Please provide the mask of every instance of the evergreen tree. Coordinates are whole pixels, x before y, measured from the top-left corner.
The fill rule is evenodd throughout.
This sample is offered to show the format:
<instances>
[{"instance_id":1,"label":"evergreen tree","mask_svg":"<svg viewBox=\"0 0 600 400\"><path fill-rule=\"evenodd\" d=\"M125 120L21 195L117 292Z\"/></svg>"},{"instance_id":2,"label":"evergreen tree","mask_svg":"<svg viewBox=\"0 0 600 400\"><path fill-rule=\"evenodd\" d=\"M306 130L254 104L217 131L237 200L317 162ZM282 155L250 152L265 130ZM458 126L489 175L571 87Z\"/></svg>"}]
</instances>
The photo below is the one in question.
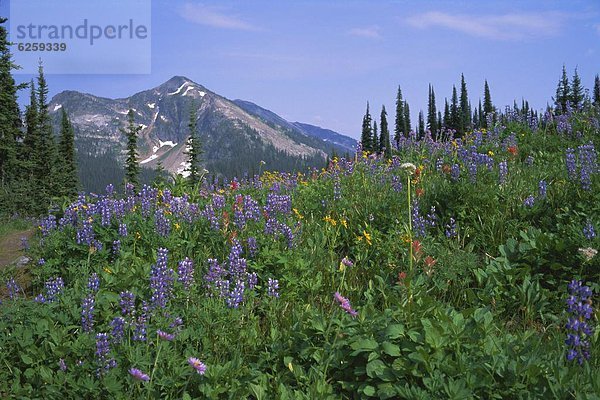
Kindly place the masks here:
<instances>
[{"instance_id":1,"label":"evergreen tree","mask_svg":"<svg viewBox=\"0 0 600 400\"><path fill-rule=\"evenodd\" d=\"M435 95L434 90L432 85L430 83L429 88L428 104L427 123L427 127L431 133L434 140L437 138L438 127L437 126L437 111L435 101Z\"/></svg>"},{"instance_id":2,"label":"evergreen tree","mask_svg":"<svg viewBox=\"0 0 600 400\"><path fill-rule=\"evenodd\" d=\"M460 99L459 112L460 116L459 129L460 134L463 135L469 130L471 129L471 109L468 98L467 89L466 83L463 74L461 74L461 88Z\"/></svg>"},{"instance_id":3,"label":"evergreen tree","mask_svg":"<svg viewBox=\"0 0 600 400\"><path fill-rule=\"evenodd\" d=\"M374 153L378 153L379 151L379 138L377 122L375 121L373 121L373 129L372 146L372 150Z\"/></svg>"},{"instance_id":4,"label":"evergreen tree","mask_svg":"<svg viewBox=\"0 0 600 400\"><path fill-rule=\"evenodd\" d=\"M458 102L458 97L456 88L453 84L453 89L451 102L450 107L450 121L449 128L455 131L455 136L458 131L460 123L459 107Z\"/></svg>"},{"instance_id":5,"label":"evergreen tree","mask_svg":"<svg viewBox=\"0 0 600 400\"><path fill-rule=\"evenodd\" d=\"M390 134L387 119L387 113L384 105L383 104L380 119L380 129L381 131L379 143L379 149L385 156L388 160L391 156L391 151Z\"/></svg>"},{"instance_id":6,"label":"evergreen tree","mask_svg":"<svg viewBox=\"0 0 600 400\"><path fill-rule=\"evenodd\" d=\"M596 107L600 107L600 75L596 74L594 83L593 96L593 103Z\"/></svg>"},{"instance_id":7,"label":"evergreen tree","mask_svg":"<svg viewBox=\"0 0 600 400\"><path fill-rule=\"evenodd\" d=\"M54 133L51 120L48 109L48 89L43 70L41 60L38 69L37 87L38 137L34 147L33 158L34 165L33 168L34 179L39 190L38 206L43 207L48 205L52 197L58 195L60 185L57 164L56 144L54 138Z\"/></svg>"},{"instance_id":8,"label":"evergreen tree","mask_svg":"<svg viewBox=\"0 0 600 400\"><path fill-rule=\"evenodd\" d=\"M562 74L560 79L556 90L555 105L556 112L560 114L566 112L567 108L567 103L570 98L571 90L567 74L565 65L563 65Z\"/></svg>"},{"instance_id":9,"label":"evergreen tree","mask_svg":"<svg viewBox=\"0 0 600 400\"><path fill-rule=\"evenodd\" d=\"M406 100L405 102L404 100L404 107L403 105L404 111L404 128L405 136L408 136L412 128L411 127L410 110L409 105Z\"/></svg>"},{"instance_id":10,"label":"evergreen tree","mask_svg":"<svg viewBox=\"0 0 600 400\"><path fill-rule=\"evenodd\" d=\"M127 116L128 124L126 130L121 128L121 132L127 137L127 155L125 165L125 184L129 184L133 185L134 191L138 191L140 184L139 176L140 174L140 167L138 162L137 143L137 137L143 126L135 124L135 119L133 110L129 109Z\"/></svg>"},{"instance_id":11,"label":"evergreen tree","mask_svg":"<svg viewBox=\"0 0 600 400\"><path fill-rule=\"evenodd\" d=\"M395 134L394 139L397 145L399 145L400 137L409 133L405 131L406 122L405 121L404 102L402 98L402 94L400 86L398 86L398 90L396 100L396 105L395 128Z\"/></svg>"},{"instance_id":12,"label":"evergreen tree","mask_svg":"<svg viewBox=\"0 0 600 400\"><path fill-rule=\"evenodd\" d=\"M35 147L39 140L39 130L38 103L34 81L31 79L30 86L30 103L26 106L25 117L25 122L26 128L21 157L25 164L25 168L28 173L28 179L33 179L33 156L35 152Z\"/></svg>"},{"instance_id":13,"label":"evergreen tree","mask_svg":"<svg viewBox=\"0 0 600 400\"><path fill-rule=\"evenodd\" d=\"M12 70L18 67L13 63L8 40L6 27L2 26L7 20L0 17L0 189L6 189L9 183L15 179L18 172L17 163L17 139L20 134L20 128L21 124L20 113L17 101L17 92L18 88L12 76Z\"/></svg>"},{"instance_id":14,"label":"evergreen tree","mask_svg":"<svg viewBox=\"0 0 600 400\"><path fill-rule=\"evenodd\" d=\"M61 127L58 153L60 162L59 166L60 178L60 190L59 194L73 199L77 194L79 184L77 170L74 130L65 110L62 106L61 113Z\"/></svg>"},{"instance_id":15,"label":"evergreen tree","mask_svg":"<svg viewBox=\"0 0 600 400\"><path fill-rule=\"evenodd\" d=\"M473 113L473 117L472 119L473 123L473 127L475 128L479 128L480 123L479 120L478 108L477 107Z\"/></svg>"},{"instance_id":16,"label":"evergreen tree","mask_svg":"<svg viewBox=\"0 0 600 400\"><path fill-rule=\"evenodd\" d=\"M366 112L363 118L362 124L362 128L361 143L363 151L372 151L372 121L371 116L369 110L369 103L367 102Z\"/></svg>"},{"instance_id":17,"label":"evergreen tree","mask_svg":"<svg viewBox=\"0 0 600 400\"><path fill-rule=\"evenodd\" d=\"M570 102L573 109L578 110L582 107L584 99L584 90L581 84L581 82L578 71L576 66L574 73L569 99Z\"/></svg>"},{"instance_id":18,"label":"evergreen tree","mask_svg":"<svg viewBox=\"0 0 600 400\"><path fill-rule=\"evenodd\" d=\"M443 122L442 115L441 111L438 111L437 115L437 119L438 133L437 137L439 140L442 136L443 130Z\"/></svg>"},{"instance_id":19,"label":"evergreen tree","mask_svg":"<svg viewBox=\"0 0 600 400\"><path fill-rule=\"evenodd\" d=\"M418 132L418 137L421 138L425 136L425 124L424 115L422 110L420 110L418 116L418 127L417 134Z\"/></svg>"},{"instance_id":20,"label":"evergreen tree","mask_svg":"<svg viewBox=\"0 0 600 400\"><path fill-rule=\"evenodd\" d=\"M495 110L491 98L489 86L487 80L485 80L484 89L484 95L483 112L482 116L480 113L480 118L483 125L482 126L486 128L492 128L487 124L488 119L488 115L493 115L493 123L496 119L495 114Z\"/></svg>"},{"instance_id":21,"label":"evergreen tree","mask_svg":"<svg viewBox=\"0 0 600 400\"><path fill-rule=\"evenodd\" d=\"M447 98L445 98L444 112L443 117L442 125L444 129L444 130L449 129L451 129L451 118L449 104Z\"/></svg>"},{"instance_id":22,"label":"evergreen tree","mask_svg":"<svg viewBox=\"0 0 600 400\"><path fill-rule=\"evenodd\" d=\"M200 182L201 177L200 170L200 165L202 150L201 142L198 134L197 125L197 109L194 103L192 103L190 111L190 117L188 127L190 134L188 144L188 149L186 153L189 165L188 169L189 175L189 181L191 185L195 185Z\"/></svg>"}]
</instances>

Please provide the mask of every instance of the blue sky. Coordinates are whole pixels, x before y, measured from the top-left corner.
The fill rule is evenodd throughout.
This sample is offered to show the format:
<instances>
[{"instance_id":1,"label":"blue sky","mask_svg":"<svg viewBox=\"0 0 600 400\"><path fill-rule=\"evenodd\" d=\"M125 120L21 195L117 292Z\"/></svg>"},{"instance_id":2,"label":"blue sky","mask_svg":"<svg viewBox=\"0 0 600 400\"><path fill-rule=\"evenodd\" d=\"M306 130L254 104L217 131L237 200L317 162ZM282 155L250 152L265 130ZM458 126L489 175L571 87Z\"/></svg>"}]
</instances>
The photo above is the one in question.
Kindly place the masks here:
<instances>
[{"instance_id":1,"label":"blue sky","mask_svg":"<svg viewBox=\"0 0 600 400\"><path fill-rule=\"evenodd\" d=\"M438 108L443 106L443 99L451 95L452 84L459 84L461 71L465 76L471 101L475 104L482 95L484 79L488 79L494 104L503 106L525 97L534 108L542 109L554 93L563 63L571 76L576 65L585 87L591 88L595 74L600 73L600 1L394 1L390 0L238 1L152 0L152 35L151 74L135 75L48 75L51 96L63 90L77 90L107 97L123 97L158 85L175 75L183 75L228 98L249 100L273 111L287 119L323 126L358 138L366 101L370 101L372 111L378 115L382 105L386 106L392 120L397 86L401 85L404 96L410 104L414 123L419 109L426 109L428 83L434 85ZM8 15L8 1L0 0L0 15ZM16 80L27 81L32 76L18 75Z\"/></svg>"}]
</instances>

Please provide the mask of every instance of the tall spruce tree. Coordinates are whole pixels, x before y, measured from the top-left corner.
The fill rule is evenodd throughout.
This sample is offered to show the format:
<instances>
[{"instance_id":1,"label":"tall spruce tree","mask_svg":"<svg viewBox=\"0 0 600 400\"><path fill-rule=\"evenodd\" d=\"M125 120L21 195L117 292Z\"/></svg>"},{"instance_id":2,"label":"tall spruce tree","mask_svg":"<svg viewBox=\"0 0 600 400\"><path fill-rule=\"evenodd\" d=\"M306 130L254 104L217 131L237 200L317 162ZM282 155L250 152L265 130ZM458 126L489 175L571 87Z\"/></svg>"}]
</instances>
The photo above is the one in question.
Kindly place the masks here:
<instances>
[{"instance_id":1,"label":"tall spruce tree","mask_svg":"<svg viewBox=\"0 0 600 400\"><path fill-rule=\"evenodd\" d=\"M450 109L449 104L447 98L445 98L444 105L444 111L442 125L444 130L451 129L451 125L450 127L451 122Z\"/></svg>"},{"instance_id":2,"label":"tall spruce tree","mask_svg":"<svg viewBox=\"0 0 600 400\"><path fill-rule=\"evenodd\" d=\"M11 72L18 67L12 62L12 56L10 50L6 29L3 25L8 19L0 17L0 189L5 190L11 182L16 179L18 173L17 162L18 143L17 139L20 135L20 128L21 124L20 113L17 100L17 94L18 86L16 85Z\"/></svg>"},{"instance_id":3,"label":"tall spruce tree","mask_svg":"<svg viewBox=\"0 0 600 400\"><path fill-rule=\"evenodd\" d=\"M75 145L74 130L66 112L64 106L61 109L61 126L58 150L58 154L60 162L59 166L60 186L59 194L73 199L77 194L79 186L79 181L77 171L77 166Z\"/></svg>"},{"instance_id":4,"label":"tall spruce tree","mask_svg":"<svg viewBox=\"0 0 600 400\"><path fill-rule=\"evenodd\" d=\"M435 101L435 95L433 86L430 83L429 88L428 104L427 123L427 127L431 133L433 139L436 140L438 131L437 120L437 111Z\"/></svg>"},{"instance_id":5,"label":"tall spruce tree","mask_svg":"<svg viewBox=\"0 0 600 400\"><path fill-rule=\"evenodd\" d=\"M581 81L579 76L577 67L576 67L573 75L571 89L569 99L570 103L574 110L579 110L583 106L584 96L584 89L582 85L581 86Z\"/></svg>"},{"instance_id":6,"label":"tall spruce tree","mask_svg":"<svg viewBox=\"0 0 600 400\"><path fill-rule=\"evenodd\" d=\"M442 136L443 130L443 122L442 115L441 111L438 111L437 116L437 121L438 133L437 137L439 140Z\"/></svg>"},{"instance_id":7,"label":"tall spruce tree","mask_svg":"<svg viewBox=\"0 0 600 400\"><path fill-rule=\"evenodd\" d=\"M563 65L561 77L557 86L555 100L555 109L557 113L561 114L566 112L567 108L567 102L570 100L571 90L567 74L565 65Z\"/></svg>"},{"instance_id":8,"label":"tall spruce tree","mask_svg":"<svg viewBox=\"0 0 600 400\"><path fill-rule=\"evenodd\" d=\"M373 150L372 145L372 120L369 109L369 102L367 102L366 112L363 118L362 125L361 143L363 151L367 151L369 152Z\"/></svg>"},{"instance_id":9,"label":"tall spruce tree","mask_svg":"<svg viewBox=\"0 0 600 400\"><path fill-rule=\"evenodd\" d=\"M26 106L25 117L25 136L23 142L23 150L22 159L29 161L30 165L33 158L35 147L39 140L39 131L38 104L34 80L31 80L30 85L30 103ZM32 166L26 169L31 173ZM28 179L32 179L32 174Z\"/></svg>"},{"instance_id":10,"label":"tall spruce tree","mask_svg":"<svg viewBox=\"0 0 600 400\"><path fill-rule=\"evenodd\" d=\"M189 167L187 169L189 176L188 178L191 185L195 185L200 182L201 177L200 168L202 149L197 127L197 108L193 102L190 109L190 118L188 124L188 129L190 133L188 141L188 148L185 154L188 156Z\"/></svg>"},{"instance_id":11,"label":"tall spruce tree","mask_svg":"<svg viewBox=\"0 0 600 400\"><path fill-rule=\"evenodd\" d=\"M453 89L450 107L450 121L449 128L455 131L455 135L456 137L459 130L460 120L458 97L456 88L453 84Z\"/></svg>"},{"instance_id":12,"label":"tall spruce tree","mask_svg":"<svg viewBox=\"0 0 600 400\"><path fill-rule=\"evenodd\" d=\"M394 140L398 147L400 139L402 135L406 136L407 132L404 130L406 125L405 120L404 103L400 86L398 86L398 90L396 100L395 130L394 133L395 133Z\"/></svg>"},{"instance_id":13,"label":"tall spruce tree","mask_svg":"<svg viewBox=\"0 0 600 400\"><path fill-rule=\"evenodd\" d=\"M375 153L379 153L379 141L378 126L376 121L374 119L373 123L373 127L372 146L372 151Z\"/></svg>"},{"instance_id":14,"label":"tall spruce tree","mask_svg":"<svg viewBox=\"0 0 600 400\"><path fill-rule=\"evenodd\" d=\"M495 114L495 110L492 101L489 86L487 80L485 80L484 89L483 115L480 115L481 120L485 128L492 128L488 124L489 115L492 115L492 122L495 123L496 118Z\"/></svg>"},{"instance_id":15,"label":"tall spruce tree","mask_svg":"<svg viewBox=\"0 0 600 400\"><path fill-rule=\"evenodd\" d=\"M140 173L140 167L138 161L137 143L138 133L142 130L142 125L136 125L133 109L129 109L127 116L128 126L127 124L127 129L119 129L127 137L127 154L125 164L125 185L131 184L136 192L139 189L140 183L139 177Z\"/></svg>"},{"instance_id":16,"label":"tall spruce tree","mask_svg":"<svg viewBox=\"0 0 600 400\"><path fill-rule=\"evenodd\" d=\"M380 129L381 131L379 143L379 149L381 153L383 153L386 158L391 158L391 151L390 134L387 119L387 113L384 105L382 105L382 110L380 116Z\"/></svg>"},{"instance_id":17,"label":"tall spruce tree","mask_svg":"<svg viewBox=\"0 0 600 400\"><path fill-rule=\"evenodd\" d=\"M408 103L405 99L403 108L404 110L404 128L405 136L408 136L412 129L410 114L410 108Z\"/></svg>"},{"instance_id":18,"label":"tall spruce tree","mask_svg":"<svg viewBox=\"0 0 600 400\"><path fill-rule=\"evenodd\" d=\"M51 198L59 194L60 182L57 165L58 161L54 136L54 132L48 108L48 88L43 71L43 66L40 60L38 68L37 88L38 114L38 139L34 149L34 167L33 169L35 182L39 189L39 195L38 204L40 207L47 206L50 202Z\"/></svg>"},{"instance_id":19,"label":"tall spruce tree","mask_svg":"<svg viewBox=\"0 0 600 400\"><path fill-rule=\"evenodd\" d=\"M420 110L418 116L418 127L417 131L419 139L424 137L426 132L425 129L425 123L424 114L422 110Z\"/></svg>"},{"instance_id":20,"label":"tall spruce tree","mask_svg":"<svg viewBox=\"0 0 600 400\"><path fill-rule=\"evenodd\" d=\"M461 86L460 99L459 112L460 116L459 131L461 135L464 135L467 131L471 129L471 108L469 103L466 83L464 78L464 74L461 74Z\"/></svg>"},{"instance_id":21,"label":"tall spruce tree","mask_svg":"<svg viewBox=\"0 0 600 400\"><path fill-rule=\"evenodd\" d=\"M593 99L593 103L596 107L600 107L600 77L597 73L594 80Z\"/></svg>"}]
</instances>

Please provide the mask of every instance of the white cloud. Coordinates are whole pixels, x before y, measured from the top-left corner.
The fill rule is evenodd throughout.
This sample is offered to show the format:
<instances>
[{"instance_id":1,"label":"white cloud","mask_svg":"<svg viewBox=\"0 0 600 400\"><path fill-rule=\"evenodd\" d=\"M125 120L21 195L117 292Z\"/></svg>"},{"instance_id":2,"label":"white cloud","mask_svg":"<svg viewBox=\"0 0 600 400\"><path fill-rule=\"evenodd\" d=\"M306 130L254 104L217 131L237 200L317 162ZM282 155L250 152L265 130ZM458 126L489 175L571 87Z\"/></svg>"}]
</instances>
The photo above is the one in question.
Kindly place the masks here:
<instances>
[{"instance_id":1,"label":"white cloud","mask_svg":"<svg viewBox=\"0 0 600 400\"><path fill-rule=\"evenodd\" d=\"M411 16L405 20L410 26L421 29L436 27L441 27L461 32L473 36L497 40L516 40L541 37L555 36L560 33L568 18L565 14L555 12L533 13L511 13L499 15L479 15L453 14L433 11Z\"/></svg>"},{"instance_id":2,"label":"white cloud","mask_svg":"<svg viewBox=\"0 0 600 400\"><path fill-rule=\"evenodd\" d=\"M199 24L216 28L236 30L256 31L261 29L243 20L239 17L235 15L231 15L226 12L227 10L221 7L208 6L203 4L199 4L185 3L179 10L179 15L188 21Z\"/></svg>"},{"instance_id":3,"label":"white cloud","mask_svg":"<svg viewBox=\"0 0 600 400\"><path fill-rule=\"evenodd\" d=\"M360 37L371 39L380 39L381 37L380 31L379 27L375 26L371 26L373 27L354 28L347 32L350 34L350 35Z\"/></svg>"}]
</instances>

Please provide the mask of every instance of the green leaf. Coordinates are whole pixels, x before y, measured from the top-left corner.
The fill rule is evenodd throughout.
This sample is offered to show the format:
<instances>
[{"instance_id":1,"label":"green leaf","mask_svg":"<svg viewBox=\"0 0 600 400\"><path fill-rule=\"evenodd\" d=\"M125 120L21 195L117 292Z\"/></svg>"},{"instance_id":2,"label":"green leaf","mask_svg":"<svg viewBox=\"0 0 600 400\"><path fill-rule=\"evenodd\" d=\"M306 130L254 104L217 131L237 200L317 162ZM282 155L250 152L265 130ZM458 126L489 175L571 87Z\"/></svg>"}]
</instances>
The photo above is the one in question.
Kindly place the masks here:
<instances>
[{"instance_id":1,"label":"green leaf","mask_svg":"<svg viewBox=\"0 0 600 400\"><path fill-rule=\"evenodd\" d=\"M397 357L401 355L401 352L399 346L389 342L383 342L381 345L383 352L393 357Z\"/></svg>"},{"instance_id":2,"label":"green leaf","mask_svg":"<svg viewBox=\"0 0 600 400\"><path fill-rule=\"evenodd\" d=\"M368 363L366 369L367 375L371 378L373 378L383 373L385 369L385 365L382 360L377 359L372 361Z\"/></svg>"},{"instance_id":3,"label":"green leaf","mask_svg":"<svg viewBox=\"0 0 600 400\"><path fill-rule=\"evenodd\" d=\"M357 354L361 352L369 351L373 351L377 349L378 348L378 344L375 340L371 339L362 339L357 341L356 341L351 344L351 348L356 351L354 352Z\"/></svg>"},{"instance_id":4,"label":"green leaf","mask_svg":"<svg viewBox=\"0 0 600 400\"><path fill-rule=\"evenodd\" d=\"M21 358L23 362L27 365L32 365L34 362L32 358L28 355L23 353L22 355L21 353Z\"/></svg>"},{"instance_id":5,"label":"green leaf","mask_svg":"<svg viewBox=\"0 0 600 400\"><path fill-rule=\"evenodd\" d=\"M363 392L366 396L373 397L376 395L376 391L375 387L371 386L372 385L368 385L363 388Z\"/></svg>"},{"instance_id":6,"label":"green leaf","mask_svg":"<svg viewBox=\"0 0 600 400\"><path fill-rule=\"evenodd\" d=\"M400 324L392 324L387 326L385 333L386 337L390 339L396 339L404 335L404 325Z\"/></svg>"}]
</instances>

